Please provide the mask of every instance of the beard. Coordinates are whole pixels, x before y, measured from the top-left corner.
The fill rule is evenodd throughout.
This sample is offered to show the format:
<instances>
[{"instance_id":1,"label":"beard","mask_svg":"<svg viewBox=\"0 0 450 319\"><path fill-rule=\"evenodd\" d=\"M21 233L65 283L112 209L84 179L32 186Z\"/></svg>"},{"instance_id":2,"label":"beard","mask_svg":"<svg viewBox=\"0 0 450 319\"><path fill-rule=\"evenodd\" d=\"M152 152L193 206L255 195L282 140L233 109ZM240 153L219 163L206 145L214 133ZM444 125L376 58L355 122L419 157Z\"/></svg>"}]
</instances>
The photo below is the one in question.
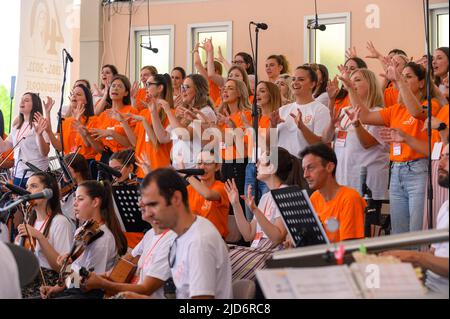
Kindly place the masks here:
<instances>
[{"instance_id":1,"label":"beard","mask_svg":"<svg viewBox=\"0 0 450 319\"><path fill-rule=\"evenodd\" d=\"M449 188L449 175L448 171L440 171L442 172L438 177L438 183L441 187L448 188Z\"/></svg>"}]
</instances>

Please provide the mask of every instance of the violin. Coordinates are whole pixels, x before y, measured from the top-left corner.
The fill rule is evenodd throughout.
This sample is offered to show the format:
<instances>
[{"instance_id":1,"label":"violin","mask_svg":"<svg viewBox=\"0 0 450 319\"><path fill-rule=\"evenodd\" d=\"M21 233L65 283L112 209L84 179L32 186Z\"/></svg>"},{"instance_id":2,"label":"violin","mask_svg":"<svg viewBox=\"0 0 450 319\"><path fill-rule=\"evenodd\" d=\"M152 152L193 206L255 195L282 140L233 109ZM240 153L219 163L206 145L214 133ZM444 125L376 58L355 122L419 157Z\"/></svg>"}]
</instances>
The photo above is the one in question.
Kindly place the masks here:
<instances>
[{"instance_id":1,"label":"violin","mask_svg":"<svg viewBox=\"0 0 450 319\"><path fill-rule=\"evenodd\" d=\"M19 239L19 243L18 245L23 247L28 250L32 251L34 253L36 245L36 239L31 237L32 236L26 235L28 236L23 236ZM25 225L29 225L29 218L32 211L35 205L34 201L30 201L24 215L24 223ZM27 233L28 235L28 230L26 227Z\"/></svg>"},{"instance_id":2,"label":"violin","mask_svg":"<svg viewBox=\"0 0 450 319\"><path fill-rule=\"evenodd\" d=\"M62 198L73 193L76 189L77 188L77 184L75 183L70 183L62 187L60 187L60 191L61 197Z\"/></svg>"},{"instance_id":3,"label":"violin","mask_svg":"<svg viewBox=\"0 0 450 319\"><path fill-rule=\"evenodd\" d=\"M104 233L100 228L99 223L92 219L84 222L82 226L78 229L74 236L74 241L71 249L69 255L65 259L60 271L58 280L58 284L61 288L65 285L69 288L74 281L79 274L74 273L72 269L70 264L78 258L79 258L86 248L88 246L93 242L102 236ZM69 264L69 259L71 261Z\"/></svg>"}]
</instances>

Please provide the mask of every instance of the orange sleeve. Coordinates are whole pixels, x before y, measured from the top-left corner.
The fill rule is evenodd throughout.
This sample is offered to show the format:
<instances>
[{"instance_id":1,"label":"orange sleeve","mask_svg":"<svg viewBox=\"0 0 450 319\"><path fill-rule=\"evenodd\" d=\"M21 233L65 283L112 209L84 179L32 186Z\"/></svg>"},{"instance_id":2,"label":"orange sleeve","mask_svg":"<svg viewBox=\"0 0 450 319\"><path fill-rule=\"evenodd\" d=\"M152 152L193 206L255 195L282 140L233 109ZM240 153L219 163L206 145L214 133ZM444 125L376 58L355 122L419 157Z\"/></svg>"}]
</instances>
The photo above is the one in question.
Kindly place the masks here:
<instances>
[{"instance_id":1,"label":"orange sleeve","mask_svg":"<svg viewBox=\"0 0 450 319\"><path fill-rule=\"evenodd\" d=\"M364 238L364 212L366 207L366 203L362 197L355 191L351 189L345 189L342 196L345 196L340 216L340 226L339 230L340 234L340 240Z\"/></svg>"},{"instance_id":2,"label":"orange sleeve","mask_svg":"<svg viewBox=\"0 0 450 319\"><path fill-rule=\"evenodd\" d=\"M143 103L146 99L147 98L146 89L144 88L140 88L137 93L136 96L136 109L139 111L141 111L146 108L144 104Z\"/></svg>"},{"instance_id":3,"label":"orange sleeve","mask_svg":"<svg viewBox=\"0 0 450 319\"><path fill-rule=\"evenodd\" d=\"M449 125L449 103L441 108L436 116L436 118L440 120L448 125Z\"/></svg>"},{"instance_id":4,"label":"orange sleeve","mask_svg":"<svg viewBox=\"0 0 450 319\"><path fill-rule=\"evenodd\" d=\"M379 111L378 111L382 118L385 126L387 127L391 127L391 118L393 107L397 105L396 103L395 105L384 108Z\"/></svg>"},{"instance_id":5,"label":"orange sleeve","mask_svg":"<svg viewBox=\"0 0 450 319\"><path fill-rule=\"evenodd\" d=\"M208 79L209 87L209 94L212 100L215 101L219 98L220 98L220 89L218 85L213 82L215 81L209 80Z\"/></svg>"}]
</instances>

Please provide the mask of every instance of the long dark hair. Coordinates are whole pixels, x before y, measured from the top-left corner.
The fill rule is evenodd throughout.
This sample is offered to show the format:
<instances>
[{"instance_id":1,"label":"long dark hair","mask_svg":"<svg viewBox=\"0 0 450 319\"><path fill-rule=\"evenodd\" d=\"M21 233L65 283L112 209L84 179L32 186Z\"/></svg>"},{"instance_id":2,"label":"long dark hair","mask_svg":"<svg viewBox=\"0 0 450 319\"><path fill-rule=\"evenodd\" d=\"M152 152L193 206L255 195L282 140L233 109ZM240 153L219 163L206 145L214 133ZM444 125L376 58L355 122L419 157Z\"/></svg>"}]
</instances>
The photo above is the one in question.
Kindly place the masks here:
<instances>
[{"instance_id":1,"label":"long dark hair","mask_svg":"<svg viewBox=\"0 0 450 319\"><path fill-rule=\"evenodd\" d=\"M111 184L107 181L85 181L78 186L85 189L88 196L93 199L98 197L101 201L100 211L101 217L105 223L105 224L112 233L114 237L117 249L118 255L124 255L127 251L127 240L121 229L118 219L114 210Z\"/></svg>"},{"instance_id":2,"label":"long dark hair","mask_svg":"<svg viewBox=\"0 0 450 319\"><path fill-rule=\"evenodd\" d=\"M197 109L203 108L205 106L210 106L213 110L215 107L213 101L210 99L209 94L209 86L208 82L204 77L199 74L191 74L186 77L187 78L191 79L194 84L195 91L196 93L194 99L194 103L193 107Z\"/></svg>"},{"instance_id":3,"label":"long dark hair","mask_svg":"<svg viewBox=\"0 0 450 319\"><path fill-rule=\"evenodd\" d=\"M122 101L124 105L124 106L132 104L131 103L131 84L128 78L124 75L119 74L114 76L111 82L111 85L114 81L119 80L124 84L125 88L125 90L129 93L125 96L124 96ZM107 99L106 101L108 105L112 106L112 100L110 96L110 93L111 87L110 85L108 92L107 93Z\"/></svg>"},{"instance_id":4,"label":"long dark hair","mask_svg":"<svg viewBox=\"0 0 450 319\"><path fill-rule=\"evenodd\" d=\"M44 228L42 232L46 238L48 235L51 224L55 216L62 213L60 201L60 191L59 186L56 179L52 174L44 172L37 172L29 177L38 177L39 181L44 185L44 188L48 188L52 190L53 194L51 198L47 200L46 208L46 212L50 211L49 219ZM37 215L34 209L30 217L29 222L32 225L36 222Z\"/></svg>"},{"instance_id":5,"label":"long dark hair","mask_svg":"<svg viewBox=\"0 0 450 319\"><path fill-rule=\"evenodd\" d=\"M283 183L289 185L289 186L296 185L300 186L303 189L309 190L308 185L303 177L303 170L301 161L296 157L292 155L285 149L281 147L278 147L278 165L277 170L275 174Z\"/></svg>"},{"instance_id":6,"label":"long dark hair","mask_svg":"<svg viewBox=\"0 0 450 319\"><path fill-rule=\"evenodd\" d=\"M32 99L32 111L31 109L29 124L32 129L33 125L33 122L35 113L39 112L39 113L43 114L43 111L42 102L38 94L30 92L27 92L22 95L30 95ZM18 125L17 123L17 129L21 129L22 126L24 122L25 121L24 116L21 112L19 115Z\"/></svg>"},{"instance_id":7,"label":"long dark hair","mask_svg":"<svg viewBox=\"0 0 450 319\"><path fill-rule=\"evenodd\" d=\"M436 51L440 51L446 55L448 63L450 61L449 58L449 47L440 47L436 49ZM442 79L440 77L436 76L435 77L435 83L438 87L441 83L442 85ZM448 65L447 67L447 73L449 70Z\"/></svg>"},{"instance_id":8,"label":"long dark hair","mask_svg":"<svg viewBox=\"0 0 450 319\"><path fill-rule=\"evenodd\" d=\"M67 154L64 158L65 163L71 167L74 171L80 174L84 181L85 180L91 180L92 178L88 163L84 157L80 154L70 153L71 154Z\"/></svg>"},{"instance_id":9,"label":"long dark hair","mask_svg":"<svg viewBox=\"0 0 450 319\"><path fill-rule=\"evenodd\" d=\"M85 110L83 114L86 118L86 123L88 122L90 117L94 115L94 110L93 99L92 94L88 87L82 84L79 84L75 87L78 87L82 89L84 93L86 101L85 108Z\"/></svg>"},{"instance_id":10,"label":"long dark hair","mask_svg":"<svg viewBox=\"0 0 450 319\"><path fill-rule=\"evenodd\" d=\"M252 56L245 52L239 52L234 56L240 56L248 66L246 69L247 74L254 74L254 62Z\"/></svg>"},{"instance_id":11,"label":"long dark hair","mask_svg":"<svg viewBox=\"0 0 450 319\"><path fill-rule=\"evenodd\" d=\"M121 163L120 164L124 165L127 161L127 165L125 166L132 166L133 168L133 172L135 171L137 167L136 166L134 152L133 150L126 150L114 153L113 153L109 159L109 161L113 160L114 159ZM133 152L133 156L132 154Z\"/></svg>"},{"instance_id":12,"label":"long dark hair","mask_svg":"<svg viewBox=\"0 0 450 319\"><path fill-rule=\"evenodd\" d=\"M326 91L327 86L329 78L329 74L328 70L326 66L322 64L317 64L317 68L319 72L320 70L322 77L322 82L317 84L316 89L314 93L314 98L316 98Z\"/></svg>"},{"instance_id":13,"label":"long dark hair","mask_svg":"<svg viewBox=\"0 0 450 319\"><path fill-rule=\"evenodd\" d=\"M118 70L116 66L109 64L105 64L107 65L103 65L101 69L102 71L105 68L109 68L111 71L113 75L113 77L114 77L119 74ZM105 86L102 82L100 87L102 90L106 87Z\"/></svg>"}]
</instances>

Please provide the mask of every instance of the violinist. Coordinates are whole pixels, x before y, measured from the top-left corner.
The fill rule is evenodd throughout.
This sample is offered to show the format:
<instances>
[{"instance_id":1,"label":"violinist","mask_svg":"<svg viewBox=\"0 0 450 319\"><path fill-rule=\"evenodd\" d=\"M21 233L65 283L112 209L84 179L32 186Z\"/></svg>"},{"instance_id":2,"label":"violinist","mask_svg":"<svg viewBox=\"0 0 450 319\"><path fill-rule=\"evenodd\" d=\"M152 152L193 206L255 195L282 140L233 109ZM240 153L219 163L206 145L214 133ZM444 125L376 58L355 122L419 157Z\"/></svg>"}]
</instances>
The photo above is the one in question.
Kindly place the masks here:
<instances>
[{"instance_id":1,"label":"violinist","mask_svg":"<svg viewBox=\"0 0 450 319\"><path fill-rule=\"evenodd\" d=\"M64 157L64 161L68 167L68 169L75 183L71 183L61 188L61 205L63 214L67 217L77 226L77 223L73 208L73 204L75 199L76 186L80 184L85 181L92 179L90 170L88 164L86 160L82 155L78 154L71 153Z\"/></svg>"},{"instance_id":2,"label":"violinist","mask_svg":"<svg viewBox=\"0 0 450 319\"><path fill-rule=\"evenodd\" d=\"M48 284L55 284L58 278L60 267L57 262L57 257L61 254L67 253L70 249L73 236L74 227L66 217L61 212L59 189L56 179L50 174L43 172L39 172L32 175L27 182L27 191L33 194L40 192L47 188L51 189L53 193L52 199L36 199L32 201L33 209L25 220L28 220L28 225L22 224L18 226L18 236L15 242L23 242L19 238L24 237L24 244L27 248L31 247L39 261L40 266L42 270L42 275L37 276L34 282L25 287L22 292L24 298L39 296L39 288L44 282Z\"/></svg>"},{"instance_id":3,"label":"violinist","mask_svg":"<svg viewBox=\"0 0 450 319\"><path fill-rule=\"evenodd\" d=\"M171 277L171 273L167 257L169 253L169 249L177 234L169 229L160 228L153 220L151 198L149 183L144 182L141 192L142 198L140 202L141 211L143 220L148 222L152 225L152 229L146 232L145 236L133 250L133 251L124 258L130 260L135 257L139 257L138 267L134 277L131 283L117 283L110 280L103 274L91 272L83 285L83 289L88 291L94 289L104 289L110 294L115 294L127 291L145 295L160 299L164 298L164 283ZM125 296L129 295L128 292Z\"/></svg>"},{"instance_id":4,"label":"violinist","mask_svg":"<svg viewBox=\"0 0 450 319\"><path fill-rule=\"evenodd\" d=\"M135 158L133 150L127 150L119 152L112 154L109 160L109 166L115 170L120 172L123 175L119 178L116 178L113 184L113 186L119 185L123 186L124 185L138 185L135 173L136 169Z\"/></svg>"},{"instance_id":5,"label":"violinist","mask_svg":"<svg viewBox=\"0 0 450 319\"><path fill-rule=\"evenodd\" d=\"M104 273L110 270L114 265L118 256L124 255L127 250L127 242L123 233L120 228L119 222L114 211L110 184L106 181L85 181L77 187L74 205L74 212L77 219L82 223L91 219L97 222L103 232L102 236L86 246L80 256L74 260L69 260L73 271L77 272L83 267L98 273ZM103 298L103 292L99 290L95 290L88 292L83 292L78 288L67 288L56 285L52 286L48 285L46 286L41 286L41 297L46 298L50 297L67 299L90 298ZM62 265L65 259L69 258L68 254L63 254L58 257L58 261Z\"/></svg>"}]
</instances>

